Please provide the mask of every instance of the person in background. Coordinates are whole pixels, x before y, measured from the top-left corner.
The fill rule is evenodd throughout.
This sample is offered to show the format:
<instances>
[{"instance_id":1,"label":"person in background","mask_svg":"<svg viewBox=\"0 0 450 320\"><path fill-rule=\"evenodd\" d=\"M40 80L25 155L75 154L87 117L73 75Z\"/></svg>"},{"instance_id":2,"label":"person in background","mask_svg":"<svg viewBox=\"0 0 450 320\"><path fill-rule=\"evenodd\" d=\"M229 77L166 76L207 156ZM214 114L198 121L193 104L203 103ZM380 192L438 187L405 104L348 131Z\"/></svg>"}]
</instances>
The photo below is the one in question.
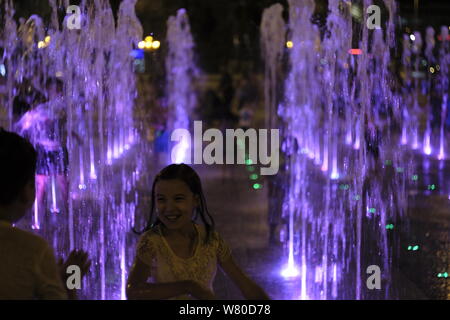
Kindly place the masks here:
<instances>
[{"instance_id":1,"label":"person in background","mask_svg":"<svg viewBox=\"0 0 450 320\"><path fill-rule=\"evenodd\" d=\"M45 103L38 103L41 101L32 101L32 109L24 114L16 124L17 132L31 141L35 147L37 152L37 206L40 211L44 206L44 199L46 190L49 183L50 179L54 179L55 183L58 187L58 194L61 194L64 209L67 210L68 206L68 176L69 156L66 144L67 140L65 105L63 95L63 82L57 78L49 78L46 83L46 89L47 95ZM52 212L57 213L61 211L54 198L51 207ZM83 141L75 132L71 133L80 144Z\"/></svg>"}]
</instances>

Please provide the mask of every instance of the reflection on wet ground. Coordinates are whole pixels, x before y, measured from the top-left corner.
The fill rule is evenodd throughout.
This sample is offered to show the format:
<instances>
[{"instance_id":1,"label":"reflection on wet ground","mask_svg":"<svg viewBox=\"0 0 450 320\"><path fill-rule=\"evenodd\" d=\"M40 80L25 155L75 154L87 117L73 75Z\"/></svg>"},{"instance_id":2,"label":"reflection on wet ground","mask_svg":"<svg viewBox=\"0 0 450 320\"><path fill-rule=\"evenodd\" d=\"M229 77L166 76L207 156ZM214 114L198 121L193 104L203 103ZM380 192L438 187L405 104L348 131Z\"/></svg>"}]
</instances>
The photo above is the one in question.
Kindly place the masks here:
<instances>
[{"instance_id":1,"label":"reflection on wet ground","mask_svg":"<svg viewBox=\"0 0 450 320\"><path fill-rule=\"evenodd\" d=\"M268 206L268 191L263 181L263 189L255 190L245 166L227 166L226 170L218 166L195 166L203 181L207 202L216 221L217 227L232 248L236 259L243 269L264 288L273 299L300 299L300 282L298 278L290 280L284 278L280 275L281 269L286 260L286 252L281 244L274 244L269 241ZM450 202L448 197L450 177L448 173L450 162L431 161L428 168L426 163L417 168L417 182L414 189L409 190L408 209L408 220L397 226L399 251L393 264L393 268L391 284L395 297L399 299L450 299L449 280L442 275L449 270L449 261L450 243L449 239L450 221ZM215 290L220 299L243 299L238 289L220 270L215 281ZM371 299L385 299L374 294L365 297ZM407 247L418 245L417 251Z\"/></svg>"}]
</instances>

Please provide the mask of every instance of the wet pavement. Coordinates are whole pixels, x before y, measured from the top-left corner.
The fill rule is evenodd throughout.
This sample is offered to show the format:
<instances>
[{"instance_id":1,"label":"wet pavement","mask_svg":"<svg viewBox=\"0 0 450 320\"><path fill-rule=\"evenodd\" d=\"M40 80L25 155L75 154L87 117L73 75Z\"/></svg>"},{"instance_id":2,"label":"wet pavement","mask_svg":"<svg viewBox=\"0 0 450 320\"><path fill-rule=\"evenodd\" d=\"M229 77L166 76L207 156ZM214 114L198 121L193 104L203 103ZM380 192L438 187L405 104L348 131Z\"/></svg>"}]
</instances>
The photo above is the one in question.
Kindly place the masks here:
<instances>
[{"instance_id":1,"label":"wet pavement","mask_svg":"<svg viewBox=\"0 0 450 320\"><path fill-rule=\"evenodd\" d=\"M262 286L273 299L299 299L299 280L287 280L280 275L281 269L286 260L286 252L281 245L274 244L269 241L269 231L268 212L269 200L267 187L264 181L260 181L264 188L257 190L253 188L254 181L249 178L250 173L245 165L227 165L225 170L222 166L194 166L201 177L209 209L215 220L217 229L232 248L235 259L248 275ZM428 190L429 181L449 181L444 173L449 170L429 170L425 172L419 165L417 169L419 180L409 191L407 220L398 232L399 253L393 267L392 275L395 299L450 299L449 278L437 277L439 269L443 273L449 270L450 243L449 239L450 221L450 201L448 197L448 188L440 190ZM239 299L243 298L236 286L219 270L214 286L217 296L221 299ZM420 244L420 250L414 251L406 250L410 243ZM444 165L450 165L447 161Z\"/></svg>"}]
</instances>

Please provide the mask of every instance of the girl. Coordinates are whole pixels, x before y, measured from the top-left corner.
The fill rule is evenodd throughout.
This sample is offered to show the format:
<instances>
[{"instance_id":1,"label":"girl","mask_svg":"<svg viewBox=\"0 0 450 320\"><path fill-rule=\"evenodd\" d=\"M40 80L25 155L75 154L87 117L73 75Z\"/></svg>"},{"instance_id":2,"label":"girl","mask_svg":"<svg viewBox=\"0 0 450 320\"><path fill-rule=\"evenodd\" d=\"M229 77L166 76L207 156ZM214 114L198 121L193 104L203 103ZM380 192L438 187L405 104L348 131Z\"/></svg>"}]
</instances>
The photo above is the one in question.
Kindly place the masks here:
<instances>
[{"instance_id":1,"label":"girl","mask_svg":"<svg viewBox=\"0 0 450 320\"><path fill-rule=\"evenodd\" d=\"M236 265L228 246L214 229L214 221L208 211L199 176L192 168L184 164L172 164L162 170L155 178L152 188L151 211L148 225L139 239L135 260L129 275L127 286L127 295L129 299L215 299L213 284L218 264L240 289L245 298L258 300L268 299L267 294L255 283ZM199 215L204 225L194 222ZM153 224L153 215L155 208L157 217ZM150 278L152 282L146 282Z\"/></svg>"}]
</instances>

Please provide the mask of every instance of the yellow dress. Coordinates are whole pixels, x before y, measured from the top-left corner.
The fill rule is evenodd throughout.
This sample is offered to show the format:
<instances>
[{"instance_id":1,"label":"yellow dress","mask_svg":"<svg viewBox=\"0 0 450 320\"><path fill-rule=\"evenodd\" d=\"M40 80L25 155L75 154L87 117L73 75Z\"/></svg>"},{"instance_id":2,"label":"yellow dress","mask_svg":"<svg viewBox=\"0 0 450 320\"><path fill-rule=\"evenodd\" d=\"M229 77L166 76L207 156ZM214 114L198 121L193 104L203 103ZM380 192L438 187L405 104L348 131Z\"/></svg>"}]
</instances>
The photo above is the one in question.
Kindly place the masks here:
<instances>
[{"instance_id":1,"label":"yellow dress","mask_svg":"<svg viewBox=\"0 0 450 320\"><path fill-rule=\"evenodd\" d=\"M144 233L140 238L137 247L137 257L145 263L150 269L151 276L149 280L153 283L163 283L190 280L196 281L213 291L213 282L217 272L217 266L218 262L225 261L231 255L231 251L229 247L217 232L213 232L211 239L206 245L204 241L206 232L204 227L194 223L198 236L197 244L192 257L186 259L177 256L172 250L162 234L159 226ZM185 295L172 298L178 300L192 299L189 295Z\"/></svg>"}]
</instances>

